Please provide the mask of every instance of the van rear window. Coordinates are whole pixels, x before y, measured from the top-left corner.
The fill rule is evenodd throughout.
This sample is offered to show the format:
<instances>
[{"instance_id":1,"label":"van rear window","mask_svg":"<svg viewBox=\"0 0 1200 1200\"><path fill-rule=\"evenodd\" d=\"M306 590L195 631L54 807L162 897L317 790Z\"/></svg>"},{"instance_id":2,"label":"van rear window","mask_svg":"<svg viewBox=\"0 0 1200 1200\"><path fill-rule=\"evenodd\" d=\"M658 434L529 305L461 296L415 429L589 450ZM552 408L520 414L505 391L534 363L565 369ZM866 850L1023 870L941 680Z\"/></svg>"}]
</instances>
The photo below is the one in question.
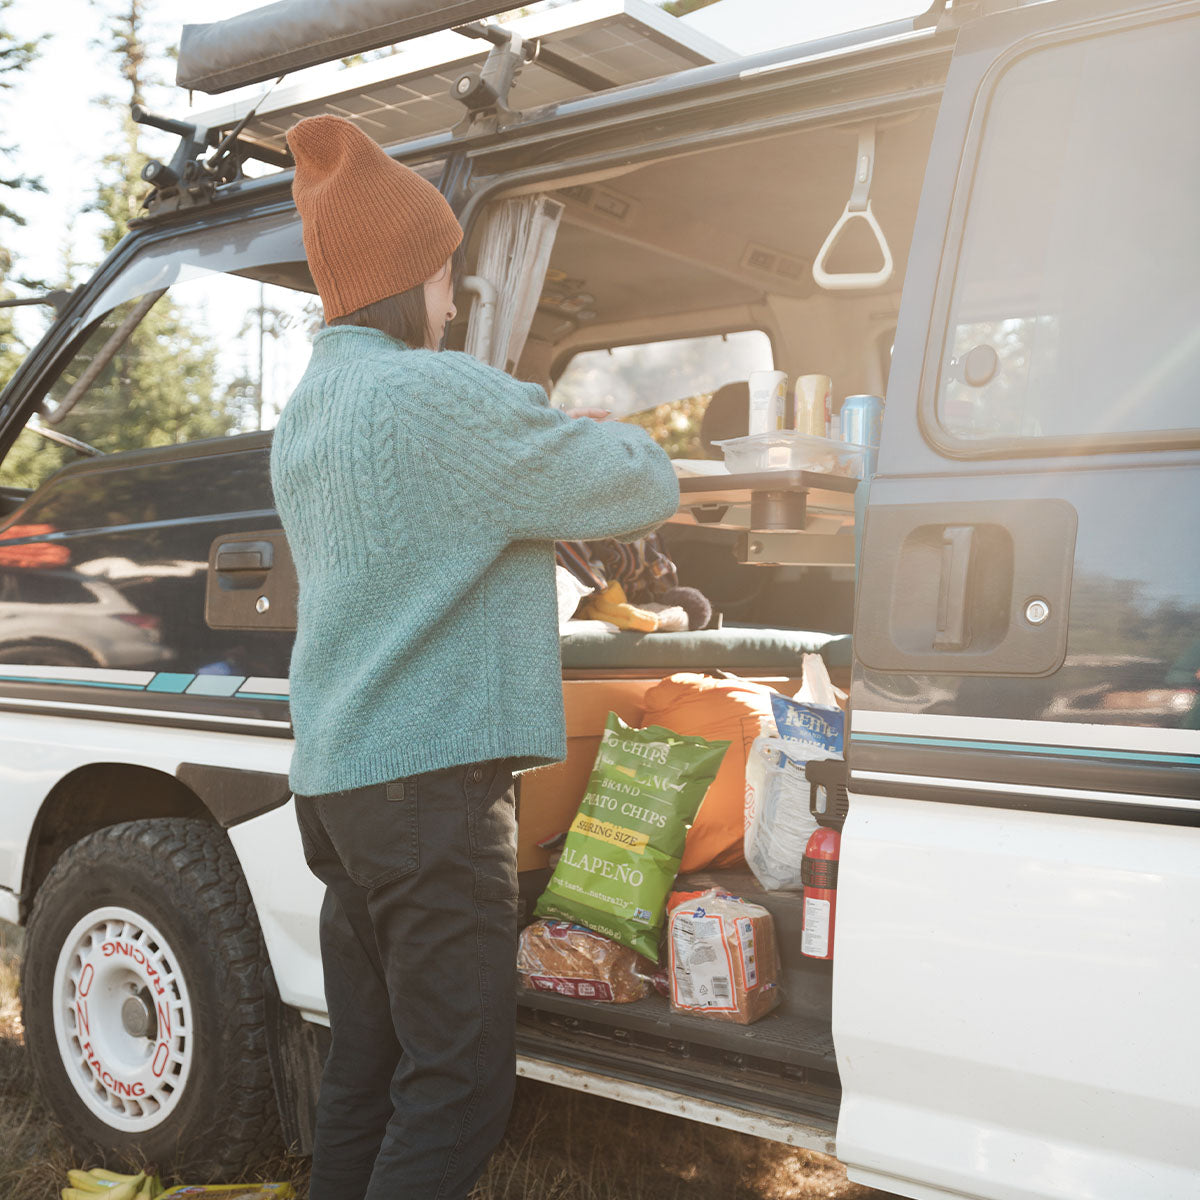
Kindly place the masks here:
<instances>
[{"instance_id":1,"label":"van rear window","mask_svg":"<svg viewBox=\"0 0 1200 1200\"><path fill-rule=\"evenodd\" d=\"M990 97L971 186L935 400L937 425L958 447L984 450L1022 443L1049 450L1052 441L1118 444L1133 434L1194 442L1199 425L1200 329L1200 141L1188 132L1189 115L1200 111L1200 20L1191 16L1036 49L1013 62L999 78Z\"/></svg>"},{"instance_id":2,"label":"van rear window","mask_svg":"<svg viewBox=\"0 0 1200 1200\"><path fill-rule=\"evenodd\" d=\"M672 457L695 458L705 455L700 431L704 416L716 393L728 385L746 381L752 371L773 369L773 349L768 335L762 330L746 330L706 336L674 339L582 351L571 358L554 386L550 400L556 408L595 407L607 409L617 418L630 420L646 428ZM735 436L745 430L735 425L713 436ZM739 410L744 421L745 400L743 396Z\"/></svg>"}]
</instances>

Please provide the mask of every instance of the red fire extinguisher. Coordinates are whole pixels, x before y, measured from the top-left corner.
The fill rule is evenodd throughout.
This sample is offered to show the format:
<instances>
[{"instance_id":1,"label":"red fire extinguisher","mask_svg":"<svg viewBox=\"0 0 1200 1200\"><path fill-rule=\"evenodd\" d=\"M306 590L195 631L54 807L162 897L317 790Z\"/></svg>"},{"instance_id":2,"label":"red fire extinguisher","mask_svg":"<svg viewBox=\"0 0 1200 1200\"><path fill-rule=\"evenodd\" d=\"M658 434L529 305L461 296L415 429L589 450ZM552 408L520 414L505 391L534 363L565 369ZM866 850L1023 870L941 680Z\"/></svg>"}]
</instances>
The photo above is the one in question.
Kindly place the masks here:
<instances>
[{"instance_id":1,"label":"red fire extinguisher","mask_svg":"<svg viewBox=\"0 0 1200 1200\"><path fill-rule=\"evenodd\" d=\"M818 959L832 960L835 926L838 864L840 848L840 831L819 827L810 837L807 843L802 864L803 904L803 917L801 951L804 955Z\"/></svg>"}]
</instances>

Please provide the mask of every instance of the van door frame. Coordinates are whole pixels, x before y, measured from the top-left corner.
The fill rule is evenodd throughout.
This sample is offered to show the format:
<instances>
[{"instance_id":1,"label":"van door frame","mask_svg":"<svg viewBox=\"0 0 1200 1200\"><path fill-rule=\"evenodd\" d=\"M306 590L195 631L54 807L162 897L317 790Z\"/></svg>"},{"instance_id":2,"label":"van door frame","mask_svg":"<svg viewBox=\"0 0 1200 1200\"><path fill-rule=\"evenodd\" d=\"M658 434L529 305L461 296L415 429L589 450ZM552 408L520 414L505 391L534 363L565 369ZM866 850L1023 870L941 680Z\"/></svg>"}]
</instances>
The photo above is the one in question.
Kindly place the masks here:
<instances>
[{"instance_id":1,"label":"van door frame","mask_svg":"<svg viewBox=\"0 0 1200 1200\"><path fill-rule=\"evenodd\" d=\"M917 689L912 706L873 704L866 665L856 661L850 743L851 797L841 865L833 1031L844 1089L837 1144L852 1179L914 1197L1164 1197L1191 1194L1200 1165L1181 1132L1196 1124L1166 1098L1180 1093L1174 1061L1197 1057L1189 1016L1151 1028L1163 1011L1147 1001L1198 975L1178 953L1187 919L1200 905L1200 806L1184 795L1163 808L1112 787L1092 805L1076 780L1077 801L1064 807L1048 787L1008 788L982 783L968 794L941 786L896 750L890 766L909 781L888 777L886 757L863 738L918 713L929 735L943 721L942 739L969 737L953 724L990 728L996 740L1063 741L1055 722L955 717L952 697L933 696L938 677L901 673L896 680ZM931 398L940 368L954 274L983 109L1003 65L1033 46L1198 12L1198 4L1081 3L1065 0L983 18L965 28L946 86L913 240L893 360L879 469L869 505L858 626L880 614L865 588L897 548L870 534L885 512L999 495L1038 497L1040 481L1095 468L1097 451L1112 471L1197 467L1191 440L1151 434L1118 451L1110 441L1012 449L973 454L932 434ZM1147 729L1162 749L1184 745L1181 729ZM1099 745L1089 727L1076 727L1076 747Z\"/></svg>"}]
</instances>

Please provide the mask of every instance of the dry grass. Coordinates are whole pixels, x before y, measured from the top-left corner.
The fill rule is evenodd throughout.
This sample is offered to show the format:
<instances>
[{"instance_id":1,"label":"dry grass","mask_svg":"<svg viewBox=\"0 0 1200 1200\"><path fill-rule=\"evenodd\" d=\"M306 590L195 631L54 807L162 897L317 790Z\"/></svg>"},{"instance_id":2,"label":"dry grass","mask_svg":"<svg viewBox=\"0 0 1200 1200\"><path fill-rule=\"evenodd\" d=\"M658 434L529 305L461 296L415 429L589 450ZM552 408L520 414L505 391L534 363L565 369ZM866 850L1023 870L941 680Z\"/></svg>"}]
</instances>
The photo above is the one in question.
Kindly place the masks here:
<instances>
[{"instance_id":1,"label":"dry grass","mask_svg":"<svg viewBox=\"0 0 1200 1200\"><path fill-rule=\"evenodd\" d=\"M828 1158L593 1097L521 1080L508 1132L471 1200L816 1200L887 1200L887 1195L848 1182L842 1167ZM20 932L0 923L0 1196L36 1200L58 1200L67 1169L77 1164L36 1094L24 1044L17 989ZM300 1200L307 1198L307 1162L293 1158L263 1163L254 1178L290 1179Z\"/></svg>"},{"instance_id":2,"label":"dry grass","mask_svg":"<svg viewBox=\"0 0 1200 1200\"><path fill-rule=\"evenodd\" d=\"M522 1081L506 1137L471 1200L815 1200L818 1196L846 1200L887 1200L886 1194L847 1182L844 1168L830 1158L603 1099Z\"/></svg>"}]
</instances>

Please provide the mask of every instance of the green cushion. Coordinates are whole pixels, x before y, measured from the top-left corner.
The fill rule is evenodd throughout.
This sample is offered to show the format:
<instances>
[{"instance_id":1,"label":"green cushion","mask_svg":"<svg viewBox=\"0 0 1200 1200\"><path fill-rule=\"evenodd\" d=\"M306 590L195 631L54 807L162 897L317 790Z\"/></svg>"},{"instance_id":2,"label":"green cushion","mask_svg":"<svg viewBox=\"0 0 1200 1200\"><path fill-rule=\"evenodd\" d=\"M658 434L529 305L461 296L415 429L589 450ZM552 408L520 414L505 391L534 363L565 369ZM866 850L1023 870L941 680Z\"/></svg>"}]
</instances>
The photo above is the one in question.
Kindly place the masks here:
<instances>
[{"instance_id":1,"label":"green cushion","mask_svg":"<svg viewBox=\"0 0 1200 1200\"><path fill-rule=\"evenodd\" d=\"M782 669L799 674L804 653L820 653L829 667L850 667L852 659L851 637L843 634L728 625L722 629L672 633L641 633L630 631L590 630L565 634L560 640L564 669L665 668L696 671L711 668L736 669Z\"/></svg>"}]
</instances>

